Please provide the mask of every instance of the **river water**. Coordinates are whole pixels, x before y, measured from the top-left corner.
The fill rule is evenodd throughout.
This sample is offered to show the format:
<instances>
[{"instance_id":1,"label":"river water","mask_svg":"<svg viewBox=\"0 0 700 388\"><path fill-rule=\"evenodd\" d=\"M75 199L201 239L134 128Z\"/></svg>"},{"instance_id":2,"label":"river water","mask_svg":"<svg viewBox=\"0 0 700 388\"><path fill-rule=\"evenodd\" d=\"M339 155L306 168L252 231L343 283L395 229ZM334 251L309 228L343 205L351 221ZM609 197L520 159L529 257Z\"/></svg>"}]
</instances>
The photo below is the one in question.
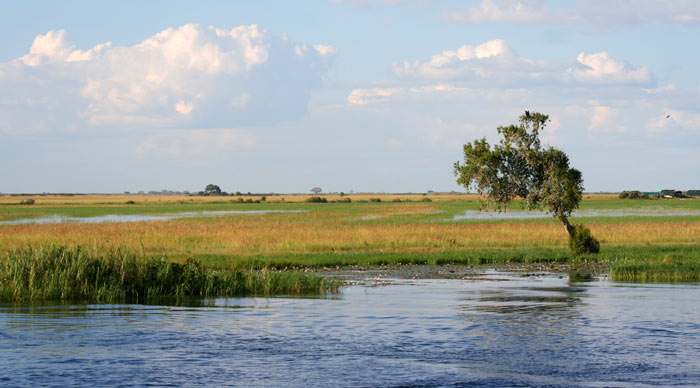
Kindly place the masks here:
<instances>
[{"instance_id":1,"label":"river water","mask_svg":"<svg viewBox=\"0 0 700 388\"><path fill-rule=\"evenodd\" d=\"M232 298L209 300L193 307L126 305L55 306L0 306L0 386L23 387L47 386L68 387L119 386L369 387L621 387L700 386L700 285L634 285L601 280L571 284L565 275L549 274L525 278L520 275L490 271L478 280L397 280L387 286L350 286L341 295L325 298Z\"/></svg>"}]
</instances>

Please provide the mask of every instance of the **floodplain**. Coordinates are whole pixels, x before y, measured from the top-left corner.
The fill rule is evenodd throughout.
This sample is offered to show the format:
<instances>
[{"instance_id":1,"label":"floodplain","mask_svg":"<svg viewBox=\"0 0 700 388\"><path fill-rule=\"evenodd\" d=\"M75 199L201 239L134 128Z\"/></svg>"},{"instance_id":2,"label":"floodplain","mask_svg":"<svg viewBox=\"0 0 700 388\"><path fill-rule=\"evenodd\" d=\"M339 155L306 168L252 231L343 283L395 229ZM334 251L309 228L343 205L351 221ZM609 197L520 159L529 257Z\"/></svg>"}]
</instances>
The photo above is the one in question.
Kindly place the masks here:
<instances>
[{"instance_id":1,"label":"floodplain","mask_svg":"<svg viewBox=\"0 0 700 388\"><path fill-rule=\"evenodd\" d=\"M455 264L476 265L510 263L568 263L574 272L586 271L592 266L593 275L606 274L617 280L632 281L700 281L700 199L664 199L622 200L613 195L584 195L579 211L573 213L572 222L585 224L602 243L600 254L573 256L568 249L567 234L557 221L538 212L527 213L538 217L512 217L524 211L517 203L502 213L484 213L476 196L467 194L323 195L327 203L308 203L309 195L228 196L216 197L149 195L0 196L0 253L4 258L12 252L45 246L78 247L97 256L116 250L124 250L137 257L183 263L190 259L214 269L263 269L312 272L334 267L410 264ZM106 221L94 222L95 216ZM152 217L138 221L139 216ZM468 214L491 215L473 217Z\"/></svg>"}]
</instances>

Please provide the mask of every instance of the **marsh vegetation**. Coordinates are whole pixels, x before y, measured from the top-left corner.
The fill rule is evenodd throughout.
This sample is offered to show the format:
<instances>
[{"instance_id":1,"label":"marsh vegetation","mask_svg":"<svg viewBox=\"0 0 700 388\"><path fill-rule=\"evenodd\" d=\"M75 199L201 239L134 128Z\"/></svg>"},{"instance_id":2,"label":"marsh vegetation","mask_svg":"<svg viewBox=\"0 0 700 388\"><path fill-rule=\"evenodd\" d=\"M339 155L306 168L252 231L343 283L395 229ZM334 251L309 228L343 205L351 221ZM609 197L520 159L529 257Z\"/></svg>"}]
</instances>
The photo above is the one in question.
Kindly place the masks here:
<instances>
[{"instance_id":1,"label":"marsh vegetation","mask_svg":"<svg viewBox=\"0 0 700 388\"><path fill-rule=\"evenodd\" d=\"M457 195L403 196L399 195L327 197L328 203L305 203L306 196L286 196L284 201L268 197L266 203L240 204L199 196L195 202L186 197L169 196L147 202L134 195L134 205L125 205L129 196L104 196L46 199L30 207L18 205L16 198L0 197L0 220L13 220L53 216L86 217L113 214L135 214L158 215L182 212L223 211L261 212L224 214L216 217L191 217L163 221L33 224L0 225L0 260L6 272L3 288L12 279L25 279L13 286L15 297L4 291L3 298L20 299L86 297L81 289L93 287L94 282L66 283L72 267L66 268L60 257L79 257L89 260L97 259L109 269L122 262L133 263L135 273L168 273L165 268L201 268L208 281L192 295L294 293L297 282L288 274L312 268L359 265L442 264L549 263L596 263L608 269L613 279L629 281L700 281L700 200L674 200L654 199L642 201L619 200L616 195L584 196L579 208L585 211L622 211L623 216L585 217L586 225L600 240L600 253L573 255L569 250L569 241L556 218L500 219L487 220L475 219L452 220L454 216L478 210L480 205L474 196ZM169 295L189 295L188 288L149 286L131 286L115 291L113 298L141 298L157 292ZM51 291L27 291L29 278L21 271L27 271ZM46 278L37 278L29 264L36 257L44 261ZM309 288L300 288L299 292L327 287L320 283L310 283ZM94 286L92 294L107 295L100 287ZM333 202L343 198L351 198L351 202Z\"/></svg>"}]
</instances>

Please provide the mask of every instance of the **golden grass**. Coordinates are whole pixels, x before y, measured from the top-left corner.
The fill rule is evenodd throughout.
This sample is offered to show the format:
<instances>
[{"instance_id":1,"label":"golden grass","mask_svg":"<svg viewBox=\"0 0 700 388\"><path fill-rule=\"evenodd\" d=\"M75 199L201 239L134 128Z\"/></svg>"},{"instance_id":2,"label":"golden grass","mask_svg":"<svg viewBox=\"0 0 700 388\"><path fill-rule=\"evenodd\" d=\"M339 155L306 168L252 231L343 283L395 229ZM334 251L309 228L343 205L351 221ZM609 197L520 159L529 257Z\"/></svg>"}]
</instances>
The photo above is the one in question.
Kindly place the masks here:
<instances>
[{"instance_id":1,"label":"golden grass","mask_svg":"<svg viewBox=\"0 0 700 388\"><path fill-rule=\"evenodd\" d=\"M1 228L0 250L7 251L30 245L34 246L47 243L84 246L97 249L124 247L147 254L187 255L210 254L240 255L357 251L430 251L450 249L481 249L567 247L567 236L560 224L545 221L537 222L436 223L412 222L381 223L372 220L362 221L363 216L389 217L403 214L428 213L435 210L428 204L403 204L399 206L367 206L366 213L336 212L332 214L321 212L270 214L264 215L183 219L161 222L82 224L77 223L6 225ZM605 245L667 245L700 244L700 221L676 222L587 223L593 234Z\"/></svg>"},{"instance_id":2,"label":"golden grass","mask_svg":"<svg viewBox=\"0 0 700 388\"><path fill-rule=\"evenodd\" d=\"M123 204L130 200L138 203L177 203L181 202L194 203L203 203L226 202L239 197L235 196L197 196L175 195L150 195L128 194L89 194L72 196L54 195L38 195L18 196L0 195L0 204L19 204L21 200L35 199L35 205L104 205ZM426 197L434 201L476 200L478 196L474 194L454 193L433 193L428 195L416 194L381 194L362 193L342 196L337 194L329 195L322 194L318 195L331 201L349 197L352 201L368 201L373 198L379 198L384 202L392 202L395 198L404 201L420 201ZM295 194L265 195L267 202L290 202L294 203L303 202L308 198L317 195L309 193L310 194ZM242 198L260 199L262 195L244 196Z\"/></svg>"}]
</instances>

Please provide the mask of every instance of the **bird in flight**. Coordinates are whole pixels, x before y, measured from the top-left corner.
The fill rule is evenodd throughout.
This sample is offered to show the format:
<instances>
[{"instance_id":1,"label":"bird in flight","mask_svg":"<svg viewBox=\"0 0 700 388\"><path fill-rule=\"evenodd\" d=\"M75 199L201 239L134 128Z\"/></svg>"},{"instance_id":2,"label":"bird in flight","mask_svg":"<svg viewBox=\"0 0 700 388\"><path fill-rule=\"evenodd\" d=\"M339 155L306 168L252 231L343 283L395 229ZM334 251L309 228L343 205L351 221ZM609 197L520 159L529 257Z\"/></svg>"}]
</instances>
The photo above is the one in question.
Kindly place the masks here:
<instances>
[{"instance_id":1,"label":"bird in flight","mask_svg":"<svg viewBox=\"0 0 700 388\"><path fill-rule=\"evenodd\" d=\"M667 119L669 119L671 117L670 114L665 117Z\"/></svg>"}]
</instances>

